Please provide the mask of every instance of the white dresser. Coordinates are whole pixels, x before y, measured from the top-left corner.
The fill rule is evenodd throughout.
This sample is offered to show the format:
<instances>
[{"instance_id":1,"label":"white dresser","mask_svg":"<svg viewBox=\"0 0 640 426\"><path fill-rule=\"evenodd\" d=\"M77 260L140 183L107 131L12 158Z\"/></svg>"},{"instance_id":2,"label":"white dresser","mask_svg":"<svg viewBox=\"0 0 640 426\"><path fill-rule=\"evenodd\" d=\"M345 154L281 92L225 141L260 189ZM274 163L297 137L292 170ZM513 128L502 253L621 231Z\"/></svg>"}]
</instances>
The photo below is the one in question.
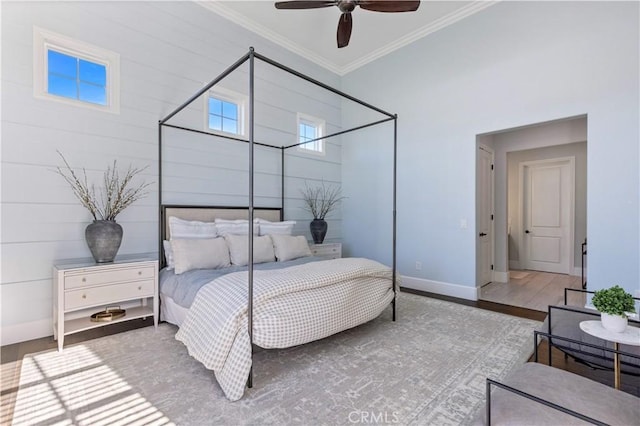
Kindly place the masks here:
<instances>
[{"instance_id":1,"label":"white dresser","mask_svg":"<svg viewBox=\"0 0 640 426\"><path fill-rule=\"evenodd\" d=\"M336 259L342 257L342 243L325 243L323 244L311 244L310 247L313 256L321 257L327 259Z\"/></svg>"},{"instance_id":2,"label":"white dresser","mask_svg":"<svg viewBox=\"0 0 640 426\"><path fill-rule=\"evenodd\" d=\"M61 260L56 262L53 268L53 327L54 337L58 342L58 351L62 350L64 343L64 336L82 331L115 323L140 318L153 317L155 326L158 326L158 261L155 255L127 255L117 258L114 262L98 264L88 260ZM111 321L101 322L91 322L91 315L114 305L126 310L125 316Z\"/></svg>"}]
</instances>

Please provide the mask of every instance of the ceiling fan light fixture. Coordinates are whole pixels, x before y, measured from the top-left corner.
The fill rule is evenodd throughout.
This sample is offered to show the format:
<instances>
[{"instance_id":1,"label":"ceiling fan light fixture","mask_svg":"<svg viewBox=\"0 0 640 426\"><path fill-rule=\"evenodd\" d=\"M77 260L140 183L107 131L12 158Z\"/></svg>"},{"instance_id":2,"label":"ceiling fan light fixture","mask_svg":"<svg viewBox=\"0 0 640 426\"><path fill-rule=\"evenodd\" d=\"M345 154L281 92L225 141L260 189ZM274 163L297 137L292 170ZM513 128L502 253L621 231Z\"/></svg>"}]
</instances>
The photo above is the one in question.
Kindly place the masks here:
<instances>
[{"instance_id":1,"label":"ceiling fan light fixture","mask_svg":"<svg viewBox=\"0 0 640 426\"><path fill-rule=\"evenodd\" d=\"M333 6L337 6L342 13L339 19L337 34L337 44L339 49L347 46L349 42L352 30L352 20L351 13L357 5L366 10L386 13L407 12L415 11L419 8L420 0L407 1L401 0L342 0L324 1L304 0L277 1L274 6L278 9L308 9L323 8Z\"/></svg>"}]
</instances>

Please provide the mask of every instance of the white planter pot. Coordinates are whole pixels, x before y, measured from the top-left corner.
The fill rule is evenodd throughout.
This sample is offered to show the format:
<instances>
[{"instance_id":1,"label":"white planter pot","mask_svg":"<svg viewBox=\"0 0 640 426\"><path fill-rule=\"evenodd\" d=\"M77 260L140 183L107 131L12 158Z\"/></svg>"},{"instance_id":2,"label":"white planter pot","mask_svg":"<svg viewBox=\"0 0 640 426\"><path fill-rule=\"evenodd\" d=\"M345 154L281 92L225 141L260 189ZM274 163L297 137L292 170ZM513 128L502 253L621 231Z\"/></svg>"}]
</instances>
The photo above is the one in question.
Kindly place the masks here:
<instances>
[{"instance_id":1,"label":"white planter pot","mask_svg":"<svg viewBox=\"0 0 640 426\"><path fill-rule=\"evenodd\" d=\"M622 332L626 329L628 322L628 318L626 317L616 315L612 315L604 313L601 313L601 319L602 327L607 330L614 332Z\"/></svg>"}]
</instances>

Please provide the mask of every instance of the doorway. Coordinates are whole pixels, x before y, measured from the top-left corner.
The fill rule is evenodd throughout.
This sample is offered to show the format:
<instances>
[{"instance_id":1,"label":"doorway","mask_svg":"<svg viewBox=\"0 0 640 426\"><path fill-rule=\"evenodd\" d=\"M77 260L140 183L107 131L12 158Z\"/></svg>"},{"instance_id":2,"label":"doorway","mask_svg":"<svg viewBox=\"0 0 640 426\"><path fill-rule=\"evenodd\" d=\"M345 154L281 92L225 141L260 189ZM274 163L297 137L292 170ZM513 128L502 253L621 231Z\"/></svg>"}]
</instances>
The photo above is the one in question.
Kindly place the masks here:
<instances>
[{"instance_id":1,"label":"doorway","mask_svg":"<svg viewBox=\"0 0 640 426\"><path fill-rule=\"evenodd\" d=\"M582 263L581 244L586 240L587 116L580 116L479 135L476 139L476 150L480 152L480 146L484 146L493 151L493 210L492 232L493 242L492 255L491 285L527 285L529 280L519 281L510 280L510 272L554 271L543 273L561 274L567 277L580 277ZM480 242L480 234L484 232L480 226L483 208L480 186L487 179L482 175L481 156L478 153L476 179L476 262L477 278L476 282L478 299L484 300L481 287L487 284L482 273L482 265L487 261ZM555 285L562 286L564 279L551 280ZM569 204L561 205L563 198L569 198ZM535 208L540 199L544 208ZM573 173L573 196L570 184ZM546 287L540 291L546 291L551 287ZM561 233L555 236L551 231Z\"/></svg>"}]
</instances>

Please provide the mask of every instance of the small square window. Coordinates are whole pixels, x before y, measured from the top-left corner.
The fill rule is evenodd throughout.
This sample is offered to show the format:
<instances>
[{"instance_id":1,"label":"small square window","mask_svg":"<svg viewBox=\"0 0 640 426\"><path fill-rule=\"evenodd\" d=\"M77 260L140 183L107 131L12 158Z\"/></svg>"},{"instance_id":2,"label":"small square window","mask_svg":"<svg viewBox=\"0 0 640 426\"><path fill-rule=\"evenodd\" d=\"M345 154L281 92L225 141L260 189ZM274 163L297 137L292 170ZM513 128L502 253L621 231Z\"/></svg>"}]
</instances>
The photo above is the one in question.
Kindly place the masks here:
<instances>
[{"instance_id":1,"label":"small square window","mask_svg":"<svg viewBox=\"0 0 640 426\"><path fill-rule=\"evenodd\" d=\"M244 111L246 100L244 96L225 90L217 88L215 92L210 92L207 99L206 116L206 125L209 130L240 136L244 134Z\"/></svg>"},{"instance_id":2,"label":"small square window","mask_svg":"<svg viewBox=\"0 0 640 426\"><path fill-rule=\"evenodd\" d=\"M308 152L324 154L324 142L321 138L324 134L325 123L324 120L302 114L298 114L298 137L299 149Z\"/></svg>"},{"instance_id":3,"label":"small square window","mask_svg":"<svg viewBox=\"0 0 640 426\"><path fill-rule=\"evenodd\" d=\"M34 27L34 96L64 102L95 108L110 112L119 113L119 55L114 53L67 37Z\"/></svg>"}]
</instances>

